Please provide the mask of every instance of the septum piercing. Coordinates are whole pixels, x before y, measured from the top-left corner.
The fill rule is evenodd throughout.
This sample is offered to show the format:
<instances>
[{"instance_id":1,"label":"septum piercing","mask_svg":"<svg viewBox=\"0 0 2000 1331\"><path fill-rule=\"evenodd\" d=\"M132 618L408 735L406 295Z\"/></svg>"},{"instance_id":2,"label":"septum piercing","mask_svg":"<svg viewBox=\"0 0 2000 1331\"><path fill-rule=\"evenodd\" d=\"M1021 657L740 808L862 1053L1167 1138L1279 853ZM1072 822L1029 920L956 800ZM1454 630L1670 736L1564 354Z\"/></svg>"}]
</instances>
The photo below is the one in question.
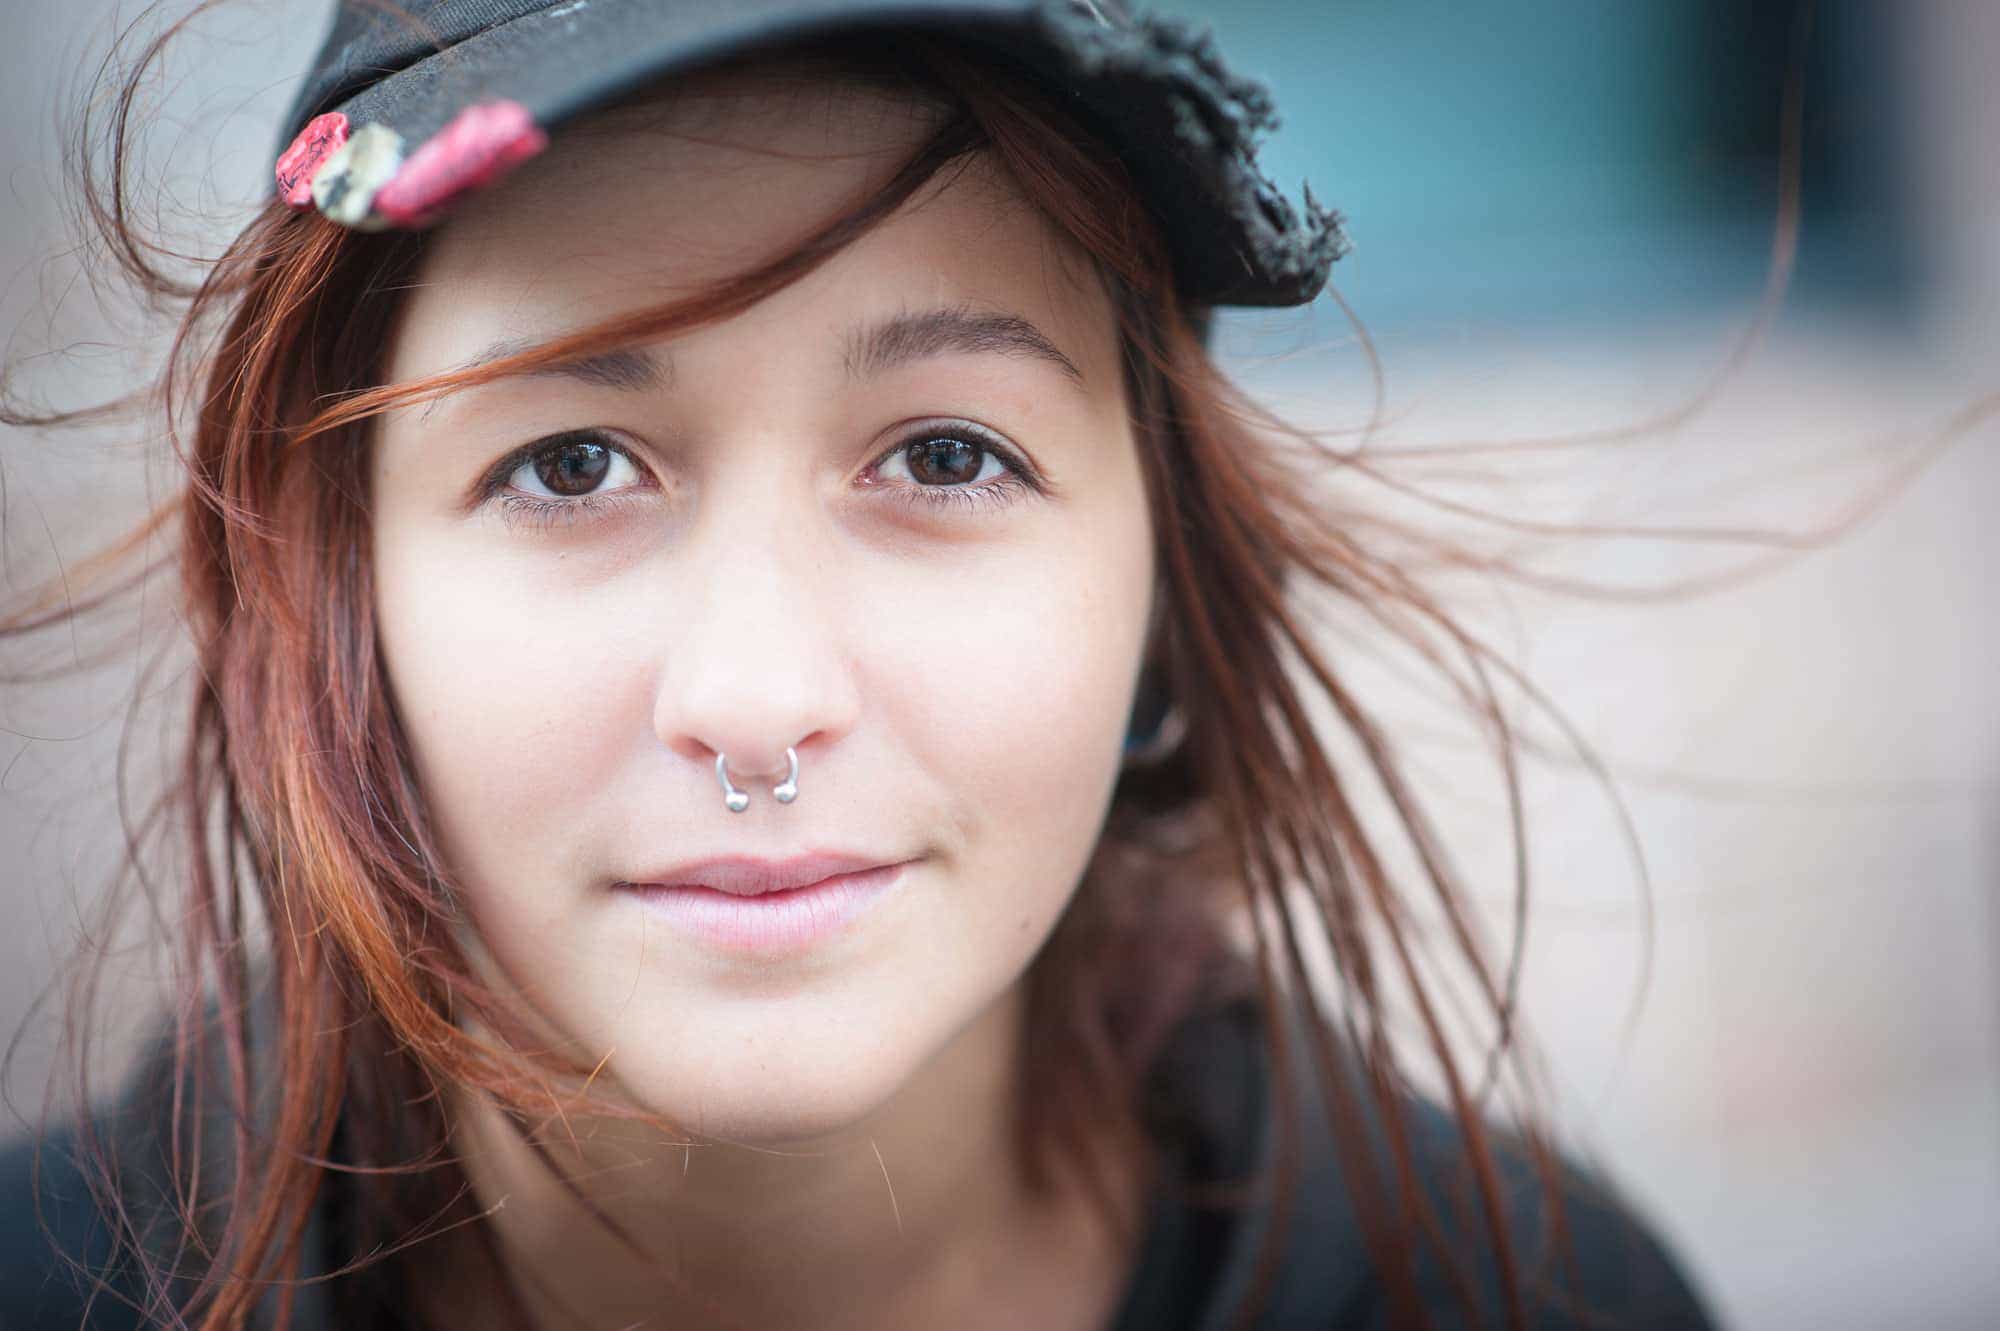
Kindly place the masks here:
<instances>
[{"instance_id":1,"label":"septum piercing","mask_svg":"<svg viewBox=\"0 0 2000 1331\"><path fill-rule=\"evenodd\" d=\"M716 764L716 774L724 792L725 805L730 811L739 813L746 810L750 801L748 793L733 786L728 775L726 754L718 753ZM789 804L796 799L798 792L797 782L799 764L795 748L787 746L788 775L785 780L772 788L771 794L780 804Z\"/></svg>"}]
</instances>

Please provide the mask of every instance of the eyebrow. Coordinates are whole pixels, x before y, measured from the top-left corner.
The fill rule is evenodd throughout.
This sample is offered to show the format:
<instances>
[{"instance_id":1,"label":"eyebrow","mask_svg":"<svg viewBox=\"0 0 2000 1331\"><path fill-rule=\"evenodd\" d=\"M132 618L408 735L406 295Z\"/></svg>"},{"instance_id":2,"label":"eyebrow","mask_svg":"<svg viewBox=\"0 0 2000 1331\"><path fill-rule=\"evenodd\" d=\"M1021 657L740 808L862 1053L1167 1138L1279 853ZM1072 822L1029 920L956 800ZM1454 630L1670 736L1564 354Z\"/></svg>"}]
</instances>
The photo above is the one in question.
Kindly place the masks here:
<instances>
[{"instance_id":1,"label":"eyebrow","mask_svg":"<svg viewBox=\"0 0 2000 1331\"><path fill-rule=\"evenodd\" d=\"M1079 385L1084 379L1076 364L1030 321L1017 315L981 312L965 307L950 307L898 315L851 331L845 341L843 361L850 380L868 379L922 360L953 354L991 354L1038 359L1054 365ZM525 376L561 378L622 391L656 391L672 381L672 360L662 352L626 347L533 367L521 372ZM468 371L532 350L536 343L522 339L501 339L458 368Z\"/></svg>"},{"instance_id":2,"label":"eyebrow","mask_svg":"<svg viewBox=\"0 0 2000 1331\"><path fill-rule=\"evenodd\" d=\"M650 391L663 387L671 380L671 362L647 351L635 348L615 348L607 351L532 367L519 372L525 376L562 378L624 391ZM491 344L459 369L472 370L531 350L538 344L524 339L502 339Z\"/></svg>"},{"instance_id":3,"label":"eyebrow","mask_svg":"<svg viewBox=\"0 0 2000 1331\"><path fill-rule=\"evenodd\" d=\"M950 354L994 354L1039 359L1055 365L1080 385L1084 378L1074 363L1029 320L1012 314L982 313L962 306L899 315L849 334L844 361L850 378L865 379L923 359Z\"/></svg>"}]
</instances>

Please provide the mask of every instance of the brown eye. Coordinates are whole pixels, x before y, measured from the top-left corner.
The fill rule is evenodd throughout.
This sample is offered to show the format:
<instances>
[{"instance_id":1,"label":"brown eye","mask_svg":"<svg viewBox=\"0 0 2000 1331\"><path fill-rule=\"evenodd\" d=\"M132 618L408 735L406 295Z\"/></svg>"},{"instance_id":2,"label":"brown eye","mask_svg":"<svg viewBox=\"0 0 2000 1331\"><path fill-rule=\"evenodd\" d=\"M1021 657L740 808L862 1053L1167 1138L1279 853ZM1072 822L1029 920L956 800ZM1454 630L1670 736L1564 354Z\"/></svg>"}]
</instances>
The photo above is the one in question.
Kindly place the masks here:
<instances>
[{"instance_id":1,"label":"brown eye","mask_svg":"<svg viewBox=\"0 0 2000 1331\"><path fill-rule=\"evenodd\" d=\"M1010 444L981 427L964 422L943 422L919 427L875 464L872 484L880 484L898 498L936 513L1001 508L1024 495L1045 493L1033 469Z\"/></svg>"},{"instance_id":2,"label":"brown eye","mask_svg":"<svg viewBox=\"0 0 2000 1331\"><path fill-rule=\"evenodd\" d=\"M494 464L475 489L474 509L492 505L509 524L543 529L560 523L567 527L612 516L612 509L659 492L660 487L616 431L589 427L548 435L516 448Z\"/></svg>"},{"instance_id":3,"label":"brown eye","mask_svg":"<svg viewBox=\"0 0 2000 1331\"><path fill-rule=\"evenodd\" d=\"M569 440L557 444L536 454L530 463L535 476L551 494L564 497L578 497L595 490L609 472L613 458L612 450L601 443L588 440Z\"/></svg>"},{"instance_id":4,"label":"brown eye","mask_svg":"<svg viewBox=\"0 0 2000 1331\"><path fill-rule=\"evenodd\" d=\"M905 447L905 460L913 479L925 485L958 485L968 483L978 477L986 450L979 445L951 437L938 437L913 442Z\"/></svg>"}]
</instances>

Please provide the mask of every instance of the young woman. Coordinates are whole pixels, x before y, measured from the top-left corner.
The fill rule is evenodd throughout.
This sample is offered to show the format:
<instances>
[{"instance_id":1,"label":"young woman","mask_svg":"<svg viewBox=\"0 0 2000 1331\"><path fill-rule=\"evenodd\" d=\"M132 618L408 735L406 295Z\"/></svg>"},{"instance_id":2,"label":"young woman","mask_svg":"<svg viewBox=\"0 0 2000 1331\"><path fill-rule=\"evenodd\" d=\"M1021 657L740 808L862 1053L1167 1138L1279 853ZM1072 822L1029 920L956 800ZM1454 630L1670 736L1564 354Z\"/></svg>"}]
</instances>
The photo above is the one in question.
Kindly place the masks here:
<instances>
[{"instance_id":1,"label":"young woman","mask_svg":"<svg viewBox=\"0 0 2000 1331\"><path fill-rule=\"evenodd\" d=\"M1491 1126L1481 1070L1456 1063L1407 911L1413 891L1441 903L1499 1029L1510 1029L1503 970L1479 949L1392 754L1294 608L1301 589L1444 625L1407 575L1310 497L1310 451L1232 391L1204 350L1212 307L1310 300L1342 246L1335 217L1282 199L1250 157L1270 107L1187 30L1102 3L351 3L310 75L276 170L279 191L192 297L165 396L185 413L186 489L148 528L172 530L197 669L182 775L156 826L179 832L179 1005L126 1098L17 1150L5 1166L5 1326L620 1328L1702 1326L1705 1318L1675 1266L1598 1184L1558 1164L1531 1129ZM1327 706L1424 851L1425 881L1394 881L1310 715ZM1412 1001L1447 1103L1416 1098L1390 1025L1393 994ZM98 570L105 598L135 584L144 531ZM72 611L26 605L8 623L25 636Z\"/></svg>"}]
</instances>

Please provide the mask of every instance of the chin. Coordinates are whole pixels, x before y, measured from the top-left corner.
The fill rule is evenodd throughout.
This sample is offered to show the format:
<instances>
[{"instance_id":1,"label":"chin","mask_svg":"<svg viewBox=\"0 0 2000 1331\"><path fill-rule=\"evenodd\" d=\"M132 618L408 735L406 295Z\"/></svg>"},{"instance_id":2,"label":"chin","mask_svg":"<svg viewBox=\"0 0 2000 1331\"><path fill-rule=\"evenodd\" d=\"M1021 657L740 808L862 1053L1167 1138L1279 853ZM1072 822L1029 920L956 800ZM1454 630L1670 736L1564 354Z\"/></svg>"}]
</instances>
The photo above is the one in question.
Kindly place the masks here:
<instances>
[{"instance_id":1,"label":"chin","mask_svg":"<svg viewBox=\"0 0 2000 1331\"><path fill-rule=\"evenodd\" d=\"M805 1147L850 1133L879 1113L909 1079L920 1059L880 1046L862 1051L826 1041L799 1042L796 1046L677 1049L670 1058L649 1050L627 1058L615 1053L608 1068L624 1098L640 1108L665 1117L697 1137L771 1149Z\"/></svg>"},{"instance_id":2,"label":"chin","mask_svg":"<svg viewBox=\"0 0 2000 1331\"><path fill-rule=\"evenodd\" d=\"M870 1120L890 1098L894 1088L883 1088L874 1095L856 1094L858 1088L809 1085L790 1078L781 1087L766 1083L759 1087L709 1084L701 1096L688 1096L685 1088L676 1088L680 1094L638 1095L627 1085L627 1093L640 1107L668 1118L699 1139L773 1150L807 1149L851 1134Z\"/></svg>"}]
</instances>

